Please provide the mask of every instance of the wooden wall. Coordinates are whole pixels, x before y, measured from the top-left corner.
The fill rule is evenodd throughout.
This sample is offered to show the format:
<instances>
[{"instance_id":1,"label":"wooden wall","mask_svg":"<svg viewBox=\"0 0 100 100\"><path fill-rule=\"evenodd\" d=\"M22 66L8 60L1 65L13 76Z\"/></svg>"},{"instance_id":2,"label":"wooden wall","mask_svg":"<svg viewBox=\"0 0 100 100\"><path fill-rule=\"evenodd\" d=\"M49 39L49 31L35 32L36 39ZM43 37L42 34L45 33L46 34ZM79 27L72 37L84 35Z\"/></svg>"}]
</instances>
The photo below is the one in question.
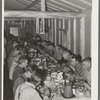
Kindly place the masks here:
<instances>
[{"instance_id":1,"label":"wooden wall","mask_svg":"<svg viewBox=\"0 0 100 100\"><path fill-rule=\"evenodd\" d=\"M82 57L83 58L87 57L91 57L91 12L87 12L89 13L85 13L83 17L79 17L75 19L46 19L46 21L47 21L45 26L47 29L45 35L46 33L45 38L45 40L53 42L55 45L59 45L60 44L65 47L72 51L72 52L76 54L80 54Z\"/></svg>"},{"instance_id":2,"label":"wooden wall","mask_svg":"<svg viewBox=\"0 0 100 100\"><path fill-rule=\"evenodd\" d=\"M87 57L91 55L91 12L88 12L84 14L86 15L85 18L85 52L84 56ZM94 34L95 34L95 33L94 32Z\"/></svg>"},{"instance_id":3,"label":"wooden wall","mask_svg":"<svg viewBox=\"0 0 100 100\"><path fill-rule=\"evenodd\" d=\"M83 16L75 18L65 19L61 18L57 19L59 18L46 18L45 21L45 34L41 34L42 39L53 42L56 45L61 45L72 51L73 53L77 54L81 54L82 58L83 58L91 56L91 11L87 11L89 12L82 13ZM26 32L33 33L31 34L39 33L39 18L34 18L34 20L30 20L23 22L26 26L27 27L23 27L20 25L15 25L13 26L18 26L19 30L19 35L23 37L24 37ZM5 19L5 25L4 27L7 32L11 31L8 29L12 26L11 24L7 24L7 22Z\"/></svg>"}]
</instances>

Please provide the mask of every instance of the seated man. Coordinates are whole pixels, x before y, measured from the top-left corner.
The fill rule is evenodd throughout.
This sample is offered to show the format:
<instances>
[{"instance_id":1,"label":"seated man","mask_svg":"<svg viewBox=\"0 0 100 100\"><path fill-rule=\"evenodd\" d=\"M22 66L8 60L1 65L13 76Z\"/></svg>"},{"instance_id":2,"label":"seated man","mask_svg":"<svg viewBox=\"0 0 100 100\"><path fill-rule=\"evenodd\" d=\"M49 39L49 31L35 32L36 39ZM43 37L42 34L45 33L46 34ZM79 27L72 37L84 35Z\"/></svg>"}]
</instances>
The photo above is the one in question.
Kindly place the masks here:
<instances>
[{"instance_id":1,"label":"seated man","mask_svg":"<svg viewBox=\"0 0 100 100\"><path fill-rule=\"evenodd\" d=\"M21 50L19 46L17 46L14 48L13 49L11 52L10 56L8 60L8 71L17 57L18 58L19 58Z\"/></svg>"},{"instance_id":2,"label":"seated man","mask_svg":"<svg viewBox=\"0 0 100 100\"><path fill-rule=\"evenodd\" d=\"M28 64L28 60L25 56L21 56L18 61L18 65L14 68L13 75L13 85L18 76L24 73L25 71L25 69L24 69L27 65Z\"/></svg>"},{"instance_id":3,"label":"seated man","mask_svg":"<svg viewBox=\"0 0 100 100\"><path fill-rule=\"evenodd\" d=\"M80 81L84 79L82 78L83 72L83 70L81 62L81 58L80 55L73 55L71 60L66 64L66 67L64 67L65 77L67 77L68 81L70 78L72 82L75 82L76 80Z\"/></svg>"},{"instance_id":4,"label":"seated man","mask_svg":"<svg viewBox=\"0 0 100 100\"><path fill-rule=\"evenodd\" d=\"M13 57L12 60L11 65L10 63L9 74L9 79L12 80L13 74L13 72L15 68L18 64L19 63L17 63L20 56L19 54L17 57Z\"/></svg>"},{"instance_id":5,"label":"seated man","mask_svg":"<svg viewBox=\"0 0 100 100\"><path fill-rule=\"evenodd\" d=\"M86 97L91 97L91 58L86 58L82 60L83 70L84 68L84 73L83 77L86 81L84 84L85 87L84 94Z\"/></svg>"},{"instance_id":6,"label":"seated man","mask_svg":"<svg viewBox=\"0 0 100 100\"><path fill-rule=\"evenodd\" d=\"M28 51L28 55L27 55L29 59L35 58L34 57L34 49L33 48L29 48Z\"/></svg>"},{"instance_id":7,"label":"seated man","mask_svg":"<svg viewBox=\"0 0 100 100\"><path fill-rule=\"evenodd\" d=\"M83 91L84 96L88 97L89 99L91 96L91 59L89 58L84 58L86 59L82 60L82 63L80 63L78 62L77 64L76 59L73 59L71 64L74 65L69 67L73 70L73 73L74 71L73 77L77 78L75 79L78 80L79 85L82 85L84 87L82 91ZM76 83L77 85L77 80Z\"/></svg>"},{"instance_id":8,"label":"seated man","mask_svg":"<svg viewBox=\"0 0 100 100\"><path fill-rule=\"evenodd\" d=\"M51 56L53 56L55 47L53 44L53 42L52 44L51 42L47 44L47 53Z\"/></svg>"},{"instance_id":9,"label":"seated man","mask_svg":"<svg viewBox=\"0 0 100 100\"><path fill-rule=\"evenodd\" d=\"M26 82L18 86L17 91L16 89L15 99L13 100L42 100L42 99L39 93L36 89L40 84L41 84L42 80L43 82L46 76L46 74L44 70L38 69L36 70L32 73L31 81L30 82ZM46 99L44 98L50 95L50 92L46 92L46 90L43 97L43 100Z\"/></svg>"},{"instance_id":10,"label":"seated man","mask_svg":"<svg viewBox=\"0 0 100 100\"><path fill-rule=\"evenodd\" d=\"M12 50L18 45L17 41L15 39L11 41L12 40L8 40L11 42L9 43L8 41L7 48L7 53L8 59L10 55Z\"/></svg>"},{"instance_id":11,"label":"seated man","mask_svg":"<svg viewBox=\"0 0 100 100\"><path fill-rule=\"evenodd\" d=\"M72 52L66 49L64 50L62 55L64 60L70 61L71 60L73 55Z\"/></svg>"},{"instance_id":12,"label":"seated man","mask_svg":"<svg viewBox=\"0 0 100 100\"><path fill-rule=\"evenodd\" d=\"M61 60L62 56L59 52L60 46L58 44L55 48L54 53L54 58L57 60Z\"/></svg>"},{"instance_id":13,"label":"seated man","mask_svg":"<svg viewBox=\"0 0 100 100\"><path fill-rule=\"evenodd\" d=\"M79 75L80 78L83 74L83 70L81 62L81 56L79 55L74 55L71 60L70 65L69 65L74 74L76 74L77 75L77 79Z\"/></svg>"},{"instance_id":14,"label":"seated man","mask_svg":"<svg viewBox=\"0 0 100 100\"><path fill-rule=\"evenodd\" d=\"M13 88L13 92L15 96L15 94L16 90L19 85L27 81L29 81L29 79L31 79L32 72L35 70L36 70L37 66L35 65L29 65L25 68L25 72L19 76L18 77L15 81Z\"/></svg>"}]
</instances>

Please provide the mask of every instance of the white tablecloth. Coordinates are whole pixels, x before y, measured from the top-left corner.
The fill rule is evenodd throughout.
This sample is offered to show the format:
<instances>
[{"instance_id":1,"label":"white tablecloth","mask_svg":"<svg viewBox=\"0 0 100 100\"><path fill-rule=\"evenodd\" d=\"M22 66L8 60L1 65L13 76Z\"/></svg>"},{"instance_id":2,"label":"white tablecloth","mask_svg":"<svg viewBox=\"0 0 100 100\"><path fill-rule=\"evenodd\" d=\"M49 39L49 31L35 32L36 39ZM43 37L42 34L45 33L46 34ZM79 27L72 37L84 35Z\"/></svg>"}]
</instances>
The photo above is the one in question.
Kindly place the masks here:
<instances>
[{"instance_id":1,"label":"white tablecloth","mask_svg":"<svg viewBox=\"0 0 100 100\"><path fill-rule=\"evenodd\" d=\"M72 98L65 98L61 95L54 93L55 94L51 94L55 96L51 99L54 100L91 100L91 98L88 98L83 95L83 93L79 93L79 96L78 97L76 96ZM75 94L75 91L73 91L73 94Z\"/></svg>"},{"instance_id":2,"label":"white tablecloth","mask_svg":"<svg viewBox=\"0 0 100 100\"><path fill-rule=\"evenodd\" d=\"M63 98L62 96L60 97L54 96L52 100L91 100L91 98L81 97L77 97L66 99L68 98Z\"/></svg>"}]
</instances>

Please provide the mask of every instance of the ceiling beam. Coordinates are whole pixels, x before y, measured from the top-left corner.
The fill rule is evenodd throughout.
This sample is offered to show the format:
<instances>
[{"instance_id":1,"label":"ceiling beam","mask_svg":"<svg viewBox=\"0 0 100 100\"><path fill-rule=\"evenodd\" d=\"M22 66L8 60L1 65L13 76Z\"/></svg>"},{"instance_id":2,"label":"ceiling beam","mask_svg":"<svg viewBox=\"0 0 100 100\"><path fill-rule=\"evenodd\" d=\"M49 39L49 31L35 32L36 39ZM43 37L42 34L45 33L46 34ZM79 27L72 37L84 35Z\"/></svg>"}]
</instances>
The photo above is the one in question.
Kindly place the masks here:
<instances>
[{"instance_id":1,"label":"ceiling beam","mask_svg":"<svg viewBox=\"0 0 100 100\"><path fill-rule=\"evenodd\" d=\"M47 1L47 5L48 5L59 10L65 11L69 11L66 9L64 9L58 6L55 6L55 5L48 2Z\"/></svg>"},{"instance_id":2,"label":"ceiling beam","mask_svg":"<svg viewBox=\"0 0 100 100\"><path fill-rule=\"evenodd\" d=\"M25 6L25 8L28 4L22 0L17 0L19 6L19 4L20 4Z\"/></svg>"},{"instance_id":3,"label":"ceiling beam","mask_svg":"<svg viewBox=\"0 0 100 100\"><path fill-rule=\"evenodd\" d=\"M67 10L63 10L59 7L53 5L47 2L47 7L51 7L51 8L56 10L59 11L69 11Z\"/></svg>"},{"instance_id":4,"label":"ceiling beam","mask_svg":"<svg viewBox=\"0 0 100 100\"><path fill-rule=\"evenodd\" d=\"M42 9L38 6L36 5L33 7L29 8L29 10L32 9L30 10L34 9L38 9L36 10L39 11Z\"/></svg>"},{"instance_id":5,"label":"ceiling beam","mask_svg":"<svg viewBox=\"0 0 100 100\"><path fill-rule=\"evenodd\" d=\"M46 11L50 11L48 10L53 11L62 11L60 10L50 6L47 4L46 9ZM40 3L39 3L35 5L38 7L40 7Z\"/></svg>"},{"instance_id":6,"label":"ceiling beam","mask_svg":"<svg viewBox=\"0 0 100 100\"><path fill-rule=\"evenodd\" d=\"M48 2L54 5L60 7L58 8L62 8L66 10L66 9L70 11L74 11L78 12L79 10L75 8L69 6L64 3L62 3L57 0L48 0Z\"/></svg>"},{"instance_id":7,"label":"ceiling beam","mask_svg":"<svg viewBox=\"0 0 100 100\"><path fill-rule=\"evenodd\" d=\"M92 6L92 3L90 3L84 0L79 0L82 2L90 6Z\"/></svg>"},{"instance_id":8,"label":"ceiling beam","mask_svg":"<svg viewBox=\"0 0 100 100\"><path fill-rule=\"evenodd\" d=\"M46 1L45 0L41 0L41 11L46 11Z\"/></svg>"},{"instance_id":9,"label":"ceiling beam","mask_svg":"<svg viewBox=\"0 0 100 100\"><path fill-rule=\"evenodd\" d=\"M40 2L40 0L36 0L34 1L29 5L24 9L26 10L32 7L36 4Z\"/></svg>"},{"instance_id":10,"label":"ceiling beam","mask_svg":"<svg viewBox=\"0 0 100 100\"><path fill-rule=\"evenodd\" d=\"M10 11L6 10L4 13L4 17L7 18L37 18L37 17L41 18L45 17L43 18L75 18L80 14L82 13L78 13L66 12L54 12L40 11L28 11L24 10L20 11L12 11L8 10Z\"/></svg>"},{"instance_id":11,"label":"ceiling beam","mask_svg":"<svg viewBox=\"0 0 100 100\"><path fill-rule=\"evenodd\" d=\"M60 10L59 9L52 6L50 6L46 1L47 7L46 9L48 10L48 8L49 8L56 11L62 11ZM39 6L42 4L38 3ZM37 4L36 3L36 5L37 5Z\"/></svg>"},{"instance_id":12,"label":"ceiling beam","mask_svg":"<svg viewBox=\"0 0 100 100\"><path fill-rule=\"evenodd\" d=\"M84 10L85 8L82 7L75 4L70 1L70 2L66 0L59 0L60 2L70 6L76 8L80 10Z\"/></svg>"}]
</instances>

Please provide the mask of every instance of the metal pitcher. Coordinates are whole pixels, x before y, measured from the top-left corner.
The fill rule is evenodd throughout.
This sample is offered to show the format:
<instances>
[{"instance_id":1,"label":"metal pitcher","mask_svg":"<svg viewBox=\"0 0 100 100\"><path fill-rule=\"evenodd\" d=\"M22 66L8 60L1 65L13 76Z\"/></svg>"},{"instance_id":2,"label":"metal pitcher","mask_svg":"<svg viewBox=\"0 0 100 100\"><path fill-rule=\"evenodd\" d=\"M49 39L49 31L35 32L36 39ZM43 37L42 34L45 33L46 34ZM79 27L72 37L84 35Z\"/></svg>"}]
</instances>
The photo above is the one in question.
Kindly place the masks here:
<instances>
[{"instance_id":1,"label":"metal pitcher","mask_svg":"<svg viewBox=\"0 0 100 100\"><path fill-rule=\"evenodd\" d=\"M63 90L64 88L63 93L63 97L68 98L72 98L73 96L73 92L72 85L68 83L66 85L65 83Z\"/></svg>"}]
</instances>

